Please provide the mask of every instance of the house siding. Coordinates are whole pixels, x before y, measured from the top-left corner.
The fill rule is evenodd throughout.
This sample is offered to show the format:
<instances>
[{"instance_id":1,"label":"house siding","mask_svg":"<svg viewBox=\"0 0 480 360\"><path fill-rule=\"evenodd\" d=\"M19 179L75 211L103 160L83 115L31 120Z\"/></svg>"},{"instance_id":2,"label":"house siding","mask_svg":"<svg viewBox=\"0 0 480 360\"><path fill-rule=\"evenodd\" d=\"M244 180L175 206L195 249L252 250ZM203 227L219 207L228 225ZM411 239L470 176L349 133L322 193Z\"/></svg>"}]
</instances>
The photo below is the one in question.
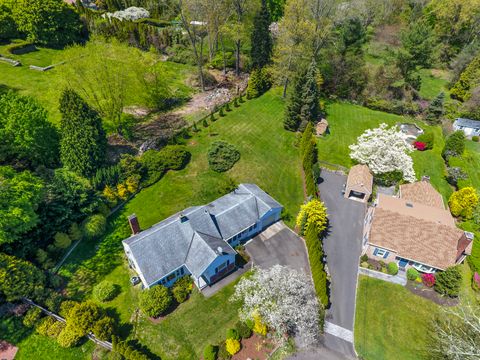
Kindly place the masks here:
<instances>
[{"instance_id":1,"label":"house siding","mask_svg":"<svg viewBox=\"0 0 480 360\"><path fill-rule=\"evenodd\" d=\"M209 284L213 281L214 276L218 274L215 270L220 266L227 263L228 260L229 265L233 264L235 267L235 254L226 254L218 257L212 262L202 274L202 276L206 279Z\"/></svg>"}]
</instances>

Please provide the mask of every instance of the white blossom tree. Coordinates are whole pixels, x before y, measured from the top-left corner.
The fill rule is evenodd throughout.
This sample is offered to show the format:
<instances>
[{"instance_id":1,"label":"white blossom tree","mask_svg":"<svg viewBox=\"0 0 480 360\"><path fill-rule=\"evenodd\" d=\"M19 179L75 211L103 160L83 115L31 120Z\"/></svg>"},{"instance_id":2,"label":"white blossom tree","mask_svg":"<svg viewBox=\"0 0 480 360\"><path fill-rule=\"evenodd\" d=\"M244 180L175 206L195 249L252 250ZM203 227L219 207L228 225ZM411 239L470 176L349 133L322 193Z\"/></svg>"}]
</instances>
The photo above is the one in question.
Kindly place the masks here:
<instances>
[{"instance_id":1,"label":"white blossom tree","mask_svg":"<svg viewBox=\"0 0 480 360\"><path fill-rule=\"evenodd\" d=\"M404 180L413 183L416 179L413 167L413 160L409 154L413 151L413 147L407 142L404 134L395 126L388 128L387 124L383 123L378 128L366 130L357 140L357 144L349 145L351 151L350 156L353 159L362 164L367 164L374 174L381 174L396 171L402 172Z\"/></svg>"},{"instance_id":2,"label":"white blossom tree","mask_svg":"<svg viewBox=\"0 0 480 360\"><path fill-rule=\"evenodd\" d=\"M437 359L456 360L476 360L480 359L480 306L461 303L458 308L442 308L439 318L434 322L433 331L433 335L435 339L435 343L431 350Z\"/></svg>"},{"instance_id":3,"label":"white blossom tree","mask_svg":"<svg viewBox=\"0 0 480 360\"><path fill-rule=\"evenodd\" d=\"M241 300L243 304L240 310L240 316L243 320L252 319L255 315L259 315L268 327L275 330L278 336L285 334L294 335L305 346L313 343L317 340L320 333L320 317L321 310L311 281L305 274L284 266L276 265L268 270L256 269L252 276L243 278L235 287L235 292L232 298L233 301Z\"/></svg>"}]
</instances>

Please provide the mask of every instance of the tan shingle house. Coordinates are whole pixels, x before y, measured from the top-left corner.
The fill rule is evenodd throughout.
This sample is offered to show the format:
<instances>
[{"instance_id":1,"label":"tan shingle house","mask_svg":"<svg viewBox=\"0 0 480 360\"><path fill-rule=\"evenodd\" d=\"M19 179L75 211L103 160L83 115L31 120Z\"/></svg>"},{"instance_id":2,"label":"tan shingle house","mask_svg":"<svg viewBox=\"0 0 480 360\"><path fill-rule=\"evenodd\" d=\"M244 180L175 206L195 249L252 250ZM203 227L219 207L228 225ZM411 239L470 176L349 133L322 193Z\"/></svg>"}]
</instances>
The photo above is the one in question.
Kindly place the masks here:
<instances>
[{"instance_id":1,"label":"tan shingle house","mask_svg":"<svg viewBox=\"0 0 480 360\"><path fill-rule=\"evenodd\" d=\"M350 169L347 180L346 184L344 197L350 199L366 203L369 199L372 193L373 181L373 177L367 165L355 165Z\"/></svg>"},{"instance_id":2,"label":"tan shingle house","mask_svg":"<svg viewBox=\"0 0 480 360\"><path fill-rule=\"evenodd\" d=\"M399 192L399 198L380 194L376 206L369 208L365 219L364 238L364 251L369 257L387 262L395 261L403 271L411 266L422 272L431 273L461 263L470 252L473 240L470 235L457 228L454 219L444 205L442 197L426 180L412 184L402 185Z\"/></svg>"}]
</instances>

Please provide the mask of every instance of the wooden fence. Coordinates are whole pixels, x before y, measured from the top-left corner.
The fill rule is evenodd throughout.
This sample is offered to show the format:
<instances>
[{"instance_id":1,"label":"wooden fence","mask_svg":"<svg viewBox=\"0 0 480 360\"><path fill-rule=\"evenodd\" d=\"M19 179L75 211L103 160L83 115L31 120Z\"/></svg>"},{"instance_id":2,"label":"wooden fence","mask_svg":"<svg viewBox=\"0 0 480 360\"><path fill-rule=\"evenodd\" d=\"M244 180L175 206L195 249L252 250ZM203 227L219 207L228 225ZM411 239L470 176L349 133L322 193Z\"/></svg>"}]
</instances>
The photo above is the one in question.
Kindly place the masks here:
<instances>
[{"instance_id":1,"label":"wooden fence","mask_svg":"<svg viewBox=\"0 0 480 360\"><path fill-rule=\"evenodd\" d=\"M22 298L23 302L27 304L38 308L45 314L54 318L58 321L63 322L61 323L66 323L66 320L60 316L37 304L31 300L26 298ZM90 333L88 334L87 335L88 339L92 341L98 345L103 347L106 349L111 351L113 348L111 343L107 341L103 341L97 338L94 334Z\"/></svg>"}]
</instances>

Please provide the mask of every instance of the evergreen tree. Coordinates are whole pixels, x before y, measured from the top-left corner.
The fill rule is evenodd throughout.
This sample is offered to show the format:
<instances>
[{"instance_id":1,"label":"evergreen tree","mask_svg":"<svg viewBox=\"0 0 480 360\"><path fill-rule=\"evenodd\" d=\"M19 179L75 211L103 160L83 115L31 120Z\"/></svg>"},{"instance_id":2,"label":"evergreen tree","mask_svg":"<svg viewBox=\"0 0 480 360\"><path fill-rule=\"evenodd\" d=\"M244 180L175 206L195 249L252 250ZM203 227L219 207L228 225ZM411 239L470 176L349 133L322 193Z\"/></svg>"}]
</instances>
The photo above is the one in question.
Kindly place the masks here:
<instances>
[{"instance_id":1,"label":"evergreen tree","mask_svg":"<svg viewBox=\"0 0 480 360\"><path fill-rule=\"evenodd\" d=\"M307 71L301 99L303 103L301 107L300 114L300 119L303 121L313 121L313 122L317 120L320 112L319 103L319 91L317 81L317 65L315 60L312 61Z\"/></svg>"},{"instance_id":2,"label":"evergreen tree","mask_svg":"<svg viewBox=\"0 0 480 360\"><path fill-rule=\"evenodd\" d=\"M269 28L271 21L270 14L265 0L262 0L261 8L254 18L254 26L251 37L251 42L252 46L251 50L252 66L255 68L261 68L270 63L273 50L273 43Z\"/></svg>"},{"instance_id":3,"label":"evergreen tree","mask_svg":"<svg viewBox=\"0 0 480 360\"><path fill-rule=\"evenodd\" d=\"M305 75L303 72L299 74L298 73L294 81L293 88L288 98L287 103L285 116L284 121L284 129L291 131L297 131L299 127L301 119L300 114L303 103L302 99L303 91L303 85L305 81Z\"/></svg>"},{"instance_id":4,"label":"evergreen tree","mask_svg":"<svg viewBox=\"0 0 480 360\"><path fill-rule=\"evenodd\" d=\"M61 160L65 167L83 176L92 176L104 161L107 142L106 136L102 126L102 122L97 112L90 108L86 102L73 90L67 89L63 91L60 101L60 111L62 115L61 124Z\"/></svg>"},{"instance_id":5,"label":"evergreen tree","mask_svg":"<svg viewBox=\"0 0 480 360\"><path fill-rule=\"evenodd\" d=\"M445 95L442 91L430 104L427 110L426 120L429 122L433 124L437 124L439 123L441 119L440 119L444 112L444 101Z\"/></svg>"}]
</instances>

